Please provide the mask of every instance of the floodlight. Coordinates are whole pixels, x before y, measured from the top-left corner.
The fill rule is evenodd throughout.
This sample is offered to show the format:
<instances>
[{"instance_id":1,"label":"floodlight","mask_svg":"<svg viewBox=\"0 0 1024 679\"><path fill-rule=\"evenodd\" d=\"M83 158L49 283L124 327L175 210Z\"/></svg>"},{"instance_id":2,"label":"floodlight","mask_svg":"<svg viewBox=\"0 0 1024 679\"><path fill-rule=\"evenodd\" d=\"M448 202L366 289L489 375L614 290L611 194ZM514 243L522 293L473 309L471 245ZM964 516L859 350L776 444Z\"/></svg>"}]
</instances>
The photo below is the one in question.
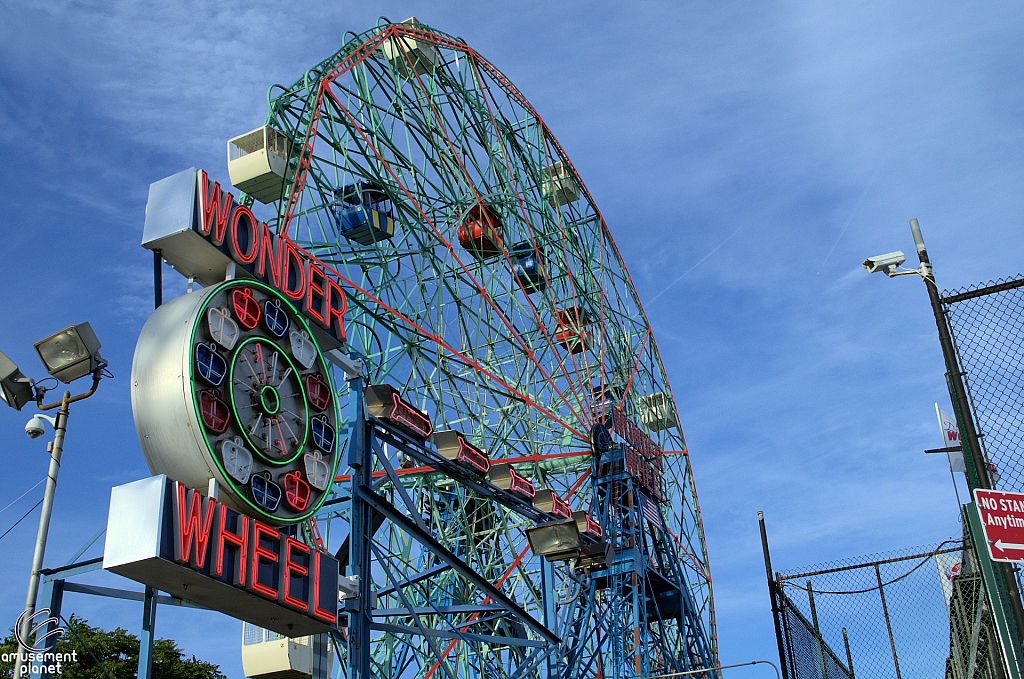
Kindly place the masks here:
<instances>
[{"instance_id":1,"label":"floodlight","mask_svg":"<svg viewBox=\"0 0 1024 679\"><path fill-rule=\"evenodd\" d=\"M582 546L582 538L574 518L543 523L527 530L527 536L532 550L535 554L543 556L549 561L564 561L577 557Z\"/></svg>"},{"instance_id":2,"label":"floodlight","mask_svg":"<svg viewBox=\"0 0 1024 679\"><path fill-rule=\"evenodd\" d=\"M99 355L100 344L89 323L85 322L69 327L33 344L48 373L62 382L69 383L81 377L91 374L97 369L106 365L106 361Z\"/></svg>"},{"instance_id":3,"label":"floodlight","mask_svg":"<svg viewBox=\"0 0 1024 679\"><path fill-rule=\"evenodd\" d=\"M12 361L0 351L0 398L9 406L20 411L24 405L35 400L30 379L24 376Z\"/></svg>"},{"instance_id":4,"label":"floodlight","mask_svg":"<svg viewBox=\"0 0 1024 679\"><path fill-rule=\"evenodd\" d=\"M583 547L580 551L575 567L577 571L589 572L593 570L601 570L607 568L611 562L614 552L613 546L608 542L598 542L597 544L589 547Z\"/></svg>"}]
</instances>

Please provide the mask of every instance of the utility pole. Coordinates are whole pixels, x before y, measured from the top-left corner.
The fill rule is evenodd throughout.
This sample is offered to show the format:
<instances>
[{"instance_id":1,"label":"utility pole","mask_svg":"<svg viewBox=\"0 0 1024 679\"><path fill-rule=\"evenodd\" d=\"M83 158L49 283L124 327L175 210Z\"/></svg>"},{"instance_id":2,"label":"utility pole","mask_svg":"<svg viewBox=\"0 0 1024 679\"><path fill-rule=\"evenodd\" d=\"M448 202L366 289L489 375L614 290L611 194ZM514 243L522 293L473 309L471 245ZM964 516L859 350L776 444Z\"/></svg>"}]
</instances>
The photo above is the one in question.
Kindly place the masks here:
<instances>
[{"instance_id":1,"label":"utility pole","mask_svg":"<svg viewBox=\"0 0 1024 679\"><path fill-rule=\"evenodd\" d=\"M33 643L30 638L40 578L44 558L58 477L69 411L69 404L72 400L70 392L65 392L55 420L55 437L48 447L50 452L50 461L33 558L22 625L17 636L16 655L12 677L17 678L23 674L23 654L34 650L27 646L23 648L21 644Z\"/></svg>"},{"instance_id":2,"label":"utility pole","mask_svg":"<svg viewBox=\"0 0 1024 679\"><path fill-rule=\"evenodd\" d=\"M909 221L921 267L920 274L926 286L938 331L940 344L947 372L947 380L951 398L958 417L962 440L966 444L969 454L965 459L969 484L973 488L991 489L991 483L963 380L963 373L960 368L924 241L921 232L918 220L914 218ZM1013 566L1007 562L998 563L998 570L1002 576L1010 606L1019 648L1024 648L1024 612ZM972 541L983 540L983 536L972 536ZM981 554L987 548L984 544L975 542L982 547Z\"/></svg>"}]
</instances>

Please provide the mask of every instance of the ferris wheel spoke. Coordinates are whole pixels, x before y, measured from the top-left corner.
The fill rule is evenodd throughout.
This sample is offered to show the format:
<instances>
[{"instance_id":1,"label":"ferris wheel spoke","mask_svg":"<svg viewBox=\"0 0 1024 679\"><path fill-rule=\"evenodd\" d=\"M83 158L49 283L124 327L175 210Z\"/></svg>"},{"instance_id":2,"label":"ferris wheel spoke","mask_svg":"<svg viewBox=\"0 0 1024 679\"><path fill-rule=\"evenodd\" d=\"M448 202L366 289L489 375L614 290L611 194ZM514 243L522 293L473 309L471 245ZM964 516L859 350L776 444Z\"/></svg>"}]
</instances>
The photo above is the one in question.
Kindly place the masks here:
<instances>
[{"instance_id":1,"label":"ferris wheel spoke","mask_svg":"<svg viewBox=\"0 0 1024 679\"><path fill-rule=\"evenodd\" d=\"M526 296L527 303L551 350L557 356L552 338L542 322L529 295ZM536 248L537 244L525 207L522 194L513 179L514 190L524 217L531 243ZM483 98L492 127L497 132L498 125L485 92ZM558 365L564 375L568 378L570 373L566 368L564 360L558 359ZM474 61L472 70L477 82L482 84L482 79ZM571 268L567 266L569 288L573 288L573 277ZM506 164L510 166L508 155L504 147L499 145L501 151ZM512 263L507 250L502 249L507 263L511 267ZM568 360L575 366L576 360L571 353ZM570 379L570 383L575 391L575 383ZM553 299L553 306L557 307L557 302ZM581 399L580 394L576 394L577 400ZM549 286L548 290L553 292L554 288ZM563 237L563 243L567 240Z\"/></svg>"},{"instance_id":2,"label":"ferris wheel spoke","mask_svg":"<svg viewBox=\"0 0 1024 679\"><path fill-rule=\"evenodd\" d=\"M421 209L415 199L406 188L405 193L419 210L426 223L430 225L436 235L441 242L448 250L450 254L456 261L464 272L469 276L475 286L480 292L483 298L489 302L491 306L512 334L519 339L517 334L512 327L490 300L485 290L475 278L470 274L468 269L458 256L456 255L452 246L440 233L426 214ZM526 350L531 359L537 363L538 367L548 380L550 378L546 372L529 350L522 343L520 347ZM373 149L378 158L382 160L379 153L369 139L365 137L365 132L358 130L363 137L368 146ZM343 110L344 108L330 90L326 90L337 106ZM556 388L566 405L572 411L572 406L566 397ZM388 170L392 175L393 179L401 186L403 186L394 173L388 166ZM345 111L346 115L351 119L351 114Z\"/></svg>"}]
</instances>

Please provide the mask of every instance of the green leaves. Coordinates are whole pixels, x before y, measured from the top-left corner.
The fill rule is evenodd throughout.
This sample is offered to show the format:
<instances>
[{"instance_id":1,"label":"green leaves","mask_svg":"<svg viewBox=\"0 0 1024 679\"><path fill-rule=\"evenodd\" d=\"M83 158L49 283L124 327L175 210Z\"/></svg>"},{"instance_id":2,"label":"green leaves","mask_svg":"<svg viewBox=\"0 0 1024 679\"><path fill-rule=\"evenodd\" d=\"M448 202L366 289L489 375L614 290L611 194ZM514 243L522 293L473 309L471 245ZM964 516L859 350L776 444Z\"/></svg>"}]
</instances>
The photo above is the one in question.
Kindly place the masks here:
<instances>
[{"instance_id":1,"label":"green leaves","mask_svg":"<svg viewBox=\"0 0 1024 679\"><path fill-rule=\"evenodd\" d=\"M66 633L58 639L56 651L62 654L72 654L78 659L62 664L59 679L106 679L107 672L112 679L133 679L137 676L140 642L138 637L121 628L110 631L91 626L84 619L71 615ZM182 650L173 640L159 639L154 642L152 679L227 679L219 670L219 666L194 658L185 658ZM12 658L9 662L0 661L0 677L8 679L12 676L14 652L17 648L13 631L0 644L0 657ZM103 670L97 664L97 660L103 664Z\"/></svg>"}]
</instances>

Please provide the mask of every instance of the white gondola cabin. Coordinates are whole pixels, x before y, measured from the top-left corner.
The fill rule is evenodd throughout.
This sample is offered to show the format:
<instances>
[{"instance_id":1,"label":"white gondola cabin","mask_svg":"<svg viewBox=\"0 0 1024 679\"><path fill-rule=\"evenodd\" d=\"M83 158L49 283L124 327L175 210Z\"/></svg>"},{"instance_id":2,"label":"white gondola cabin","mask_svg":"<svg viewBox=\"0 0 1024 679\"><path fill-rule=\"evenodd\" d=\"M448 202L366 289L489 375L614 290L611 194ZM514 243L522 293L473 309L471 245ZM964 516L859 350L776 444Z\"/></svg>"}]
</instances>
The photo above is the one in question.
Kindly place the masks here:
<instances>
[{"instance_id":1,"label":"white gondola cabin","mask_svg":"<svg viewBox=\"0 0 1024 679\"><path fill-rule=\"evenodd\" d=\"M438 61L438 54L436 46L432 43L409 35L405 35L399 38L391 38L384 42L383 47L384 54L390 63L404 76L423 75L430 73ZM410 17L399 24L417 29L424 29L424 25L414 17Z\"/></svg>"},{"instance_id":2,"label":"white gondola cabin","mask_svg":"<svg viewBox=\"0 0 1024 679\"><path fill-rule=\"evenodd\" d=\"M229 177L235 187L263 203L269 203L281 199L285 182L290 143L288 136L270 126L265 126L232 139L227 144Z\"/></svg>"},{"instance_id":3,"label":"white gondola cabin","mask_svg":"<svg viewBox=\"0 0 1024 679\"><path fill-rule=\"evenodd\" d=\"M251 679L306 679L312 676L314 656L313 637L309 636L294 638L287 638L275 632L247 623L243 623L242 656L242 665L245 676ZM327 644L328 677L333 661L333 651L332 644Z\"/></svg>"},{"instance_id":4,"label":"white gondola cabin","mask_svg":"<svg viewBox=\"0 0 1024 679\"><path fill-rule=\"evenodd\" d=\"M543 179L541 188L542 196L554 207L570 204L580 199L580 188L568 163L564 161L560 161L544 168L543 173Z\"/></svg>"},{"instance_id":5,"label":"white gondola cabin","mask_svg":"<svg viewBox=\"0 0 1024 679\"><path fill-rule=\"evenodd\" d=\"M675 415L672 403L667 394L663 392L659 392L640 397L639 402L640 421L651 431L659 431L671 428L675 425Z\"/></svg>"}]
</instances>

